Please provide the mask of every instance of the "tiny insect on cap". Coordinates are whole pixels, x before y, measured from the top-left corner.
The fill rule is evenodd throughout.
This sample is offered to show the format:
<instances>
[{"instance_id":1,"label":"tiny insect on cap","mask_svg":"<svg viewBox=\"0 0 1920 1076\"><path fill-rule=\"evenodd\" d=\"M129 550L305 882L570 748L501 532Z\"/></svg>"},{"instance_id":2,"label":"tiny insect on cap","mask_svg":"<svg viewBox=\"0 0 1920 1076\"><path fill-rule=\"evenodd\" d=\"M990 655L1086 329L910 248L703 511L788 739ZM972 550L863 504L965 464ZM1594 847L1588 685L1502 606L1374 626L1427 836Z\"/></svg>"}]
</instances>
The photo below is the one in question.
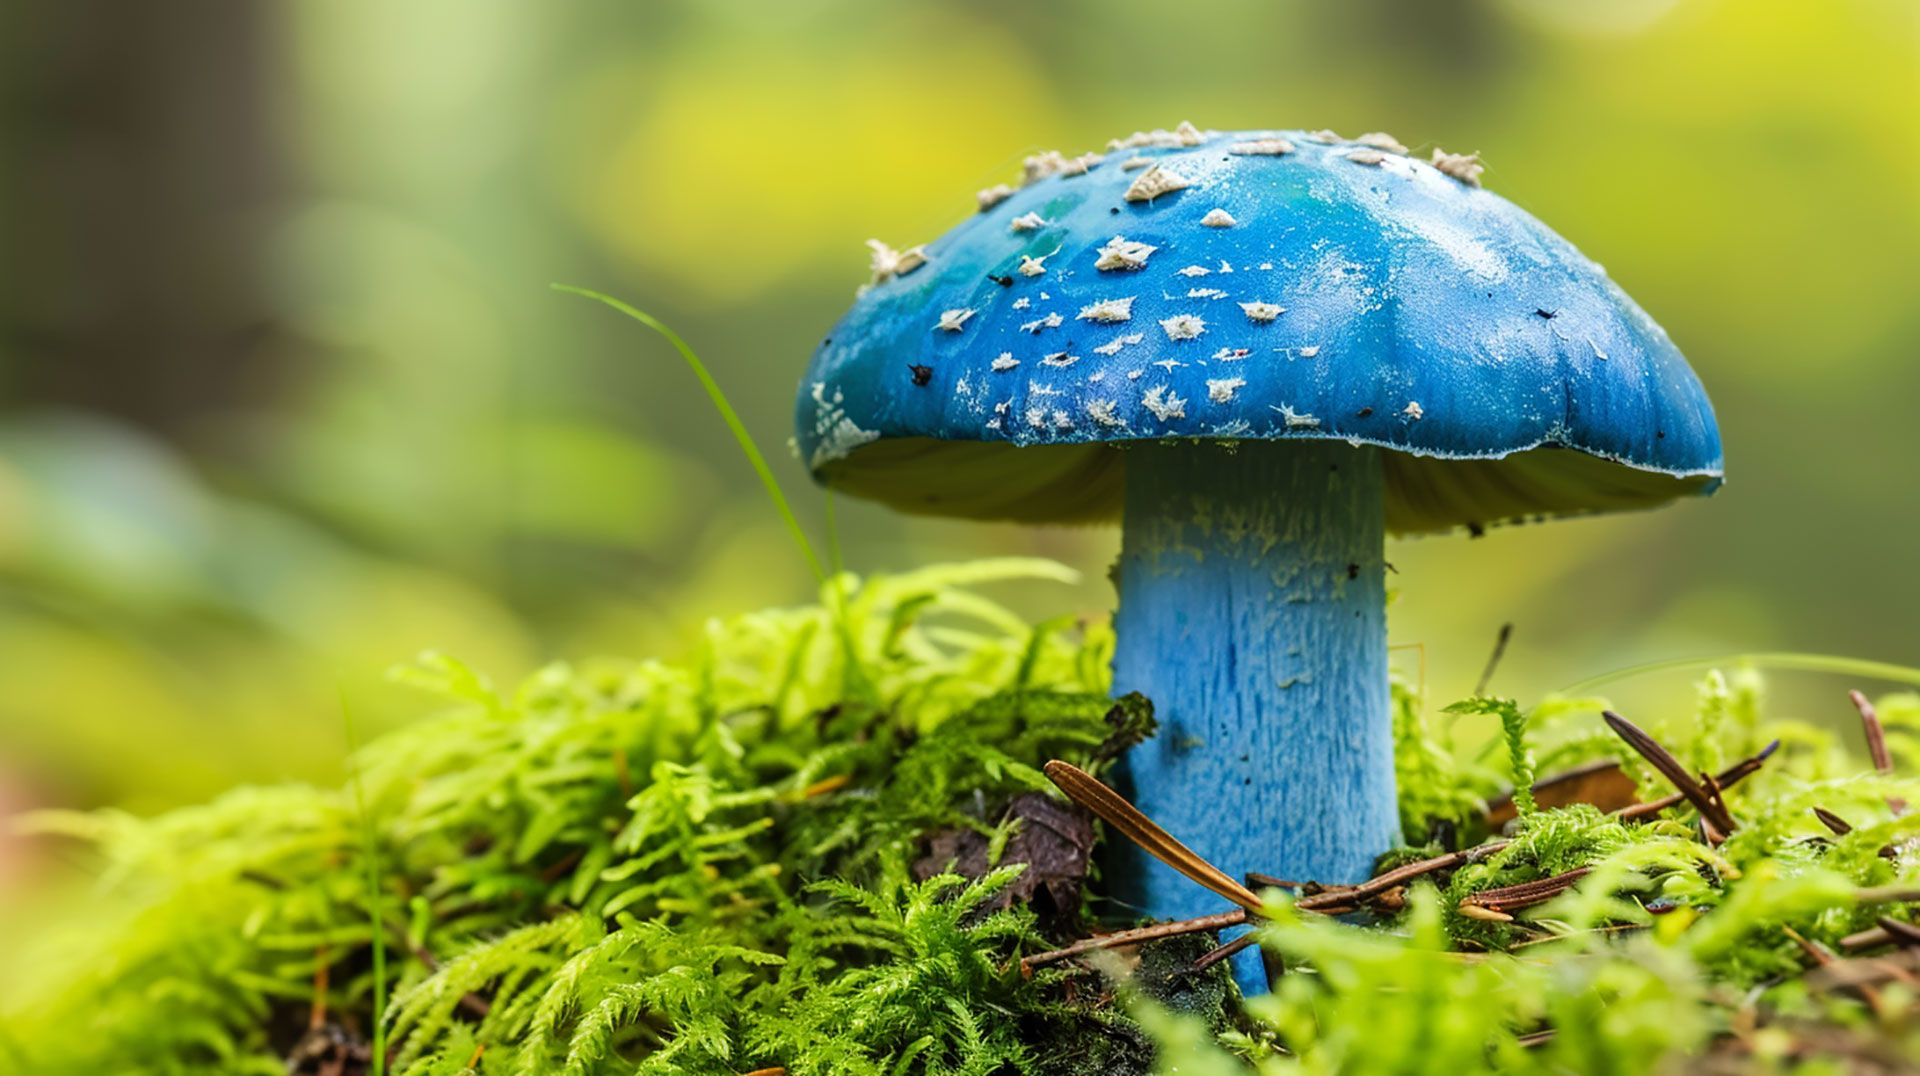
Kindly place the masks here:
<instances>
[{"instance_id":1,"label":"tiny insect on cap","mask_svg":"<svg viewBox=\"0 0 1920 1076\"><path fill-rule=\"evenodd\" d=\"M1126 444L1156 440L1327 439L1385 447L1388 528L1401 534L1506 520L1645 507L1718 487L1723 467L1717 424L1703 387L1665 332L1578 250L1512 203L1481 187L1478 159L1436 150L1424 161L1384 134L1346 140L1326 131L1205 132L1186 126L1118 139L1105 157L1041 155L1023 187L992 201L937 240L887 260L816 353L801 383L796 416L799 453L819 481L912 512L1037 522L1113 518L1121 501Z\"/></svg>"}]
</instances>

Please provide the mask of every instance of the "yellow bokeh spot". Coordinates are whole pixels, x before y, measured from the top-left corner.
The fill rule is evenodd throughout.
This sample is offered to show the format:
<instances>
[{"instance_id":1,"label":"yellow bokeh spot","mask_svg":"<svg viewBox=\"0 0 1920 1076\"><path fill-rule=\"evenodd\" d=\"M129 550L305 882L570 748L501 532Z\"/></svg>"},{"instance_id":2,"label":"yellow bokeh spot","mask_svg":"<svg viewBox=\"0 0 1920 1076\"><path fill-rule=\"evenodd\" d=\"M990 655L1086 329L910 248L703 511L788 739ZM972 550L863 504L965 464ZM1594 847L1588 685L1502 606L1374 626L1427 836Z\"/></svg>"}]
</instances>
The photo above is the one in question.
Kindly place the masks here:
<instances>
[{"instance_id":1,"label":"yellow bokeh spot","mask_svg":"<svg viewBox=\"0 0 1920 1076\"><path fill-rule=\"evenodd\" d=\"M860 241L873 234L901 247L929 240L971 211L974 189L1013 178L1024 146L1056 126L1046 86L1031 74L1024 48L990 27L958 22L946 29L940 58L886 54L872 42L842 64L826 65L768 41L714 42L646 75L648 101L604 150L583 159L579 205L593 234L619 255L686 287L696 296L723 303L750 297L809 263L830 261L853 284L864 277L867 252ZM603 88L625 81L616 71L597 82Z\"/></svg>"}]
</instances>

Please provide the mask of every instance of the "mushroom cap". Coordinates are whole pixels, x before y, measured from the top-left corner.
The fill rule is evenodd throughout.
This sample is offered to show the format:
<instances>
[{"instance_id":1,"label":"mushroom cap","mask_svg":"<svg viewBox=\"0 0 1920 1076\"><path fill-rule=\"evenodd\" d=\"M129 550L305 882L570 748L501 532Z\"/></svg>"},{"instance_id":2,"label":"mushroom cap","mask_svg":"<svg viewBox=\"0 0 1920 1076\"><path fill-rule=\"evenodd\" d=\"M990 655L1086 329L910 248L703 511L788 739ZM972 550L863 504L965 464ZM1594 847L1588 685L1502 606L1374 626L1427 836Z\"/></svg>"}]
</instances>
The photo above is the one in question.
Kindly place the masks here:
<instances>
[{"instance_id":1,"label":"mushroom cap","mask_svg":"<svg viewBox=\"0 0 1920 1076\"><path fill-rule=\"evenodd\" d=\"M1477 185L1477 169L1435 156L1450 171L1372 146L1297 131L1197 132L1187 128L1042 177L1014 192L982 191L982 210L897 265L906 272L880 273L817 349L801 384L796 411L798 452L819 482L911 512L1033 522L1098 520L1119 512L1127 446L1145 441L1334 439L1384 448L1388 528L1398 533L1650 506L1720 485L1723 452L1706 392L1667 334L1589 259L1522 209Z\"/></svg>"}]
</instances>

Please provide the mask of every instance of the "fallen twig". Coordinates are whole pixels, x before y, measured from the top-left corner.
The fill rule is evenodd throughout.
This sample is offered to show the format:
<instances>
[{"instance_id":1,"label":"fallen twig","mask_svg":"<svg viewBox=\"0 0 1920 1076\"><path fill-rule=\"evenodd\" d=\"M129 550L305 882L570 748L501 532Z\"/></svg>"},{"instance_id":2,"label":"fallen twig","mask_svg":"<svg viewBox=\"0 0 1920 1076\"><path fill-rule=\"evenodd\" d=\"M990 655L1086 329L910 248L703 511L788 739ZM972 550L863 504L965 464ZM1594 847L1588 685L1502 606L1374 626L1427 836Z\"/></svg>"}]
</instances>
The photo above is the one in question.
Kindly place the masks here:
<instances>
[{"instance_id":1,"label":"fallen twig","mask_svg":"<svg viewBox=\"0 0 1920 1076\"><path fill-rule=\"evenodd\" d=\"M1229 958L1247 948L1257 940L1253 933L1247 933L1213 949L1195 960L1190 967L1190 971L1196 973L1203 971L1221 961Z\"/></svg>"},{"instance_id":2,"label":"fallen twig","mask_svg":"<svg viewBox=\"0 0 1920 1076\"><path fill-rule=\"evenodd\" d=\"M1230 912L1138 928L1081 940L1063 948L1037 954L1021 959L1021 965L1026 969L1067 959L1087 952L1139 943L1182 934L1214 930L1247 922L1250 914L1242 909Z\"/></svg>"},{"instance_id":3,"label":"fallen twig","mask_svg":"<svg viewBox=\"0 0 1920 1076\"><path fill-rule=\"evenodd\" d=\"M1782 925L1781 930L1820 968L1831 968L1839 962L1839 958L1826 948L1806 938L1790 926ZM1851 990L1877 1012L1882 1012L1882 1000L1879 991L1870 983L1856 983L1843 988Z\"/></svg>"},{"instance_id":4,"label":"fallen twig","mask_svg":"<svg viewBox=\"0 0 1920 1076\"><path fill-rule=\"evenodd\" d=\"M1356 886L1332 888L1299 899L1294 906L1300 910L1329 911L1338 905L1355 904L1417 877L1440 870L1450 869L1476 862L1507 847L1512 842L1505 839L1482 844L1475 847L1402 866Z\"/></svg>"}]
</instances>

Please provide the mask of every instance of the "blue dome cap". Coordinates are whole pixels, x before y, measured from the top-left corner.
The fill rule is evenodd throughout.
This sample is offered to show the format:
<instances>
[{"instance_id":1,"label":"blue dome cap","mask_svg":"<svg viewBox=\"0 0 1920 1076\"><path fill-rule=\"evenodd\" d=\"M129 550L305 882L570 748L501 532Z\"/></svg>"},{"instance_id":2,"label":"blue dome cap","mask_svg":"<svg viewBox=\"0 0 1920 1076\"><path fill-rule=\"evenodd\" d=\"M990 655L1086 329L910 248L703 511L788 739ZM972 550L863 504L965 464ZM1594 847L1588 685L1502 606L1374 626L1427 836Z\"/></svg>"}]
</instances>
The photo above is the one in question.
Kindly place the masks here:
<instances>
[{"instance_id":1,"label":"blue dome cap","mask_svg":"<svg viewBox=\"0 0 1920 1076\"><path fill-rule=\"evenodd\" d=\"M1327 132L1200 132L1185 126L1117 141L1104 157L1031 157L1025 186L980 191L981 211L927 246L899 253L875 242L875 278L816 351L800 387L796 413L798 450L818 481L913 512L1036 522L1094 520L1118 514L1126 445L1147 440L1333 439L1385 447L1388 528L1401 534L1536 517L1646 507L1719 486L1723 458L1713 410L1699 381L1665 332L1590 260L1527 213L1478 185L1478 163L1436 151L1431 164L1412 159L1386 135L1345 141Z\"/></svg>"}]
</instances>

